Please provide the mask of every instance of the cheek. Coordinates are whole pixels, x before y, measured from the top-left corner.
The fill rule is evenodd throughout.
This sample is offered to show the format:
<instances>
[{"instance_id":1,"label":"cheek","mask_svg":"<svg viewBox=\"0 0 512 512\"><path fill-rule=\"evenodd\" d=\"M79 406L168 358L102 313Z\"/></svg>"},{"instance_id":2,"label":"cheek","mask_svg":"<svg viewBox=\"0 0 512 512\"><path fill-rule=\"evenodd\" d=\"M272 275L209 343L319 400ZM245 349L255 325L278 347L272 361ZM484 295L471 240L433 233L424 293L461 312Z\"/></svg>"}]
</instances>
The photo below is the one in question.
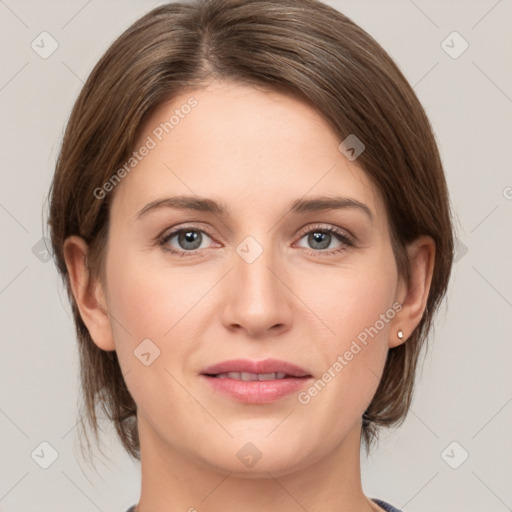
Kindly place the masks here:
<instances>
[{"instance_id":1,"label":"cheek","mask_svg":"<svg viewBox=\"0 0 512 512\"><path fill-rule=\"evenodd\" d=\"M135 339L153 337L161 341L171 330L179 328L179 322L185 321L188 313L207 291L209 283L197 278L197 270L194 275L192 267L162 266L161 260L156 265L149 256L142 251L132 253L122 258L117 257L113 250L108 268L109 308Z\"/></svg>"},{"instance_id":2,"label":"cheek","mask_svg":"<svg viewBox=\"0 0 512 512\"><path fill-rule=\"evenodd\" d=\"M155 394L155 389L162 389L162 385L172 383L172 378L164 372L176 373L174 368L186 364L189 345L175 341L189 339L192 335L190 316L194 314L194 307L205 293L205 287L178 268L165 268L149 265L147 254L135 252L120 259L112 252L108 274L108 305L112 318L111 325L118 358L130 392L139 406L150 407L152 403L157 404L159 398ZM180 395L180 400L187 402L187 397Z\"/></svg>"},{"instance_id":3,"label":"cheek","mask_svg":"<svg viewBox=\"0 0 512 512\"><path fill-rule=\"evenodd\" d=\"M308 279L296 282L301 297L307 297L306 302L311 309L330 329L330 335L335 337L338 342L338 347L342 347L348 342L376 324L379 331L388 331L389 322L382 323L382 315L386 316L385 320L391 320L394 315L393 305L395 298L395 293L397 282L397 273L393 258L385 258L383 253L381 258L372 258L363 265L319 271ZM310 285L315 282L315 286Z\"/></svg>"},{"instance_id":4,"label":"cheek","mask_svg":"<svg viewBox=\"0 0 512 512\"><path fill-rule=\"evenodd\" d=\"M343 400L345 408L350 405L359 412L364 410L376 391L387 355L391 323L396 313L394 308L397 273L393 256L383 251L378 258L361 267L338 269L326 279L318 278L313 281L320 286L314 288L314 294L310 290L308 304L315 304L312 308L329 328L328 334L319 338L317 347L321 347L323 368L319 368L322 376L317 387L328 401ZM325 385L328 391L323 391Z\"/></svg>"},{"instance_id":5,"label":"cheek","mask_svg":"<svg viewBox=\"0 0 512 512\"><path fill-rule=\"evenodd\" d=\"M149 391L153 377L149 378L149 369L155 369L158 375L162 367L174 373L177 368L183 368L190 364L190 353L197 349L195 341L201 329L200 317L208 314L204 309L213 295L208 293L219 279L218 273L212 270L199 273L194 267L163 265L161 259L157 265L148 254L141 251L133 251L121 259L112 252L111 265L107 268L109 296L108 304L112 317L111 325L117 354L124 374L134 369L130 383L136 383L137 389L130 390L134 397ZM150 352L150 359L155 358L147 368L138 357Z\"/></svg>"}]
</instances>

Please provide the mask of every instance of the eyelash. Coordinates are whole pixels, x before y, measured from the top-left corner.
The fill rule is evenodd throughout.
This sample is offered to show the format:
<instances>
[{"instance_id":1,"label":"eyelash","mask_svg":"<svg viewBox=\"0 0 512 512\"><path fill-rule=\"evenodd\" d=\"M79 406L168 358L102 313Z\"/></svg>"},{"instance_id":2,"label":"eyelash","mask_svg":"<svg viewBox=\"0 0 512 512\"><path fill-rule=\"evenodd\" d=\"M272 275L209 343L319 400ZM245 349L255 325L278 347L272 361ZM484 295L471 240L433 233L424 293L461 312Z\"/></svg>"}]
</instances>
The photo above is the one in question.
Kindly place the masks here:
<instances>
[{"instance_id":1,"label":"eyelash","mask_svg":"<svg viewBox=\"0 0 512 512\"><path fill-rule=\"evenodd\" d=\"M311 233L326 233L334 235L343 245L336 249L327 249L321 250L305 249L309 254L326 256L340 253L344 251L349 247L355 247L355 240L346 233L332 226L315 225L306 231L300 233L300 239ZM214 238L206 230L197 228L192 226L186 226L164 234L158 240L158 244L166 251L180 257L188 257L197 255L203 249L198 249L191 251L183 251L174 249L167 245L168 241L176 235L186 231L192 231L204 233L211 238Z\"/></svg>"}]
</instances>

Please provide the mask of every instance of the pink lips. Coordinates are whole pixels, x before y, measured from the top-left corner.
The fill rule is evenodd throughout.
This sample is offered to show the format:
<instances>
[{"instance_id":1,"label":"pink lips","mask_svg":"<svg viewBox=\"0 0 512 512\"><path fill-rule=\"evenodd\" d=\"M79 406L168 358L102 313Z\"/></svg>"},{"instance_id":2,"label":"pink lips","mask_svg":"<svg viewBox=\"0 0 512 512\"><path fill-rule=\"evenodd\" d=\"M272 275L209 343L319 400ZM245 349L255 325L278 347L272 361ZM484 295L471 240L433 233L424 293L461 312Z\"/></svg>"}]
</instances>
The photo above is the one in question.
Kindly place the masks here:
<instances>
[{"instance_id":1,"label":"pink lips","mask_svg":"<svg viewBox=\"0 0 512 512\"><path fill-rule=\"evenodd\" d=\"M268 359L260 361L237 359L222 362L204 369L201 373L207 375L217 374L231 372L244 372L260 374L273 373L282 372L294 377L302 377L309 376L309 373L303 369L290 363L274 359Z\"/></svg>"},{"instance_id":2,"label":"pink lips","mask_svg":"<svg viewBox=\"0 0 512 512\"><path fill-rule=\"evenodd\" d=\"M227 361L205 368L201 373L201 377L207 381L215 390L226 394L242 402L257 404L270 403L299 390L309 383L312 377L306 370L287 362L271 359L261 361L243 360L239 359ZM285 378L278 378L270 380L240 380L224 375L231 372L258 374L270 374L275 373L286 374ZM223 374L224 378L215 377L219 374Z\"/></svg>"}]
</instances>

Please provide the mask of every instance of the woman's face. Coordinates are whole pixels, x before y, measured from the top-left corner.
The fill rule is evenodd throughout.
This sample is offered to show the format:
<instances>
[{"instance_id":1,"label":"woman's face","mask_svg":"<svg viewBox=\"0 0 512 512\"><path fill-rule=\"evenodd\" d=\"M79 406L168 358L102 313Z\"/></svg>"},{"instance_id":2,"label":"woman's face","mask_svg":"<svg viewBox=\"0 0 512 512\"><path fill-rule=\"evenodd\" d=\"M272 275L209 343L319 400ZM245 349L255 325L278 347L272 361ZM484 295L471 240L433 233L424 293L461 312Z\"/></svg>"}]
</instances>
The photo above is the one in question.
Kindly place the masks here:
<instances>
[{"instance_id":1,"label":"woman's face","mask_svg":"<svg viewBox=\"0 0 512 512\"><path fill-rule=\"evenodd\" d=\"M271 471L274 476L304 467L337 449L351 433L359 432L362 416L378 387L388 349L396 340L399 282L383 201L363 171L338 149L341 142L318 113L295 97L231 83L215 83L204 89L184 93L157 110L147 121L137 143L139 161L115 187L106 257L105 301L110 315L111 332L94 341L105 349L116 349L128 387L137 405L141 435L161 450L177 453L221 470L255 474ZM282 375L262 375L290 369L280 364L268 367L249 364L270 359L294 365L309 376L279 379ZM219 204L225 212L178 207L176 196ZM340 198L340 208L317 209L311 200ZM241 367L206 369L231 360L246 360ZM206 376L230 371L250 372L250 375ZM254 378L269 380L243 383L240 378Z\"/></svg>"}]
</instances>

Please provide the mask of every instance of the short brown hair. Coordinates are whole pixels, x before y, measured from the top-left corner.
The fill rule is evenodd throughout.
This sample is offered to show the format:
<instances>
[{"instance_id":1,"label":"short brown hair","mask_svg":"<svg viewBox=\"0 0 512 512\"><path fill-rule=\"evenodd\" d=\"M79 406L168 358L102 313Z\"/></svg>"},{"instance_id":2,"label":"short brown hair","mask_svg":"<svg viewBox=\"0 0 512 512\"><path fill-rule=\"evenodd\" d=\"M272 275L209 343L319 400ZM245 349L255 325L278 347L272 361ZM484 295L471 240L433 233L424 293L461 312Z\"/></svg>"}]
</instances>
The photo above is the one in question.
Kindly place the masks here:
<instances>
[{"instance_id":1,"label":"short brown hair","mask_svg":"<svg viewBox=\"0 0 512 512\"><path fill-rule=\"evenodd\" d=\"M436 243L435 263L427 304L422 320L406 342L389 350L381 383L363 418L362 436L368 451L380 426L397 425L404 420L411 401L418 356L430 330L433 317L447 289L453 258L453 238L448 193L440 157L431 125L411 86L385 50L365 31L340 12L316 0L197 0L159 6L135 22L113 43L94 68L75 103L64 136L50 193L49 223L54 256L71 301L79 346L85 418L98 438L97 404L102 406L128 452L139 460L140 448L136 421L137 407L124 381L116 353L103 351L94 344L74 302L63 253L64 239L77 234L89 244L88 267L93 276L103 276L102 266L108 233L109 209L114 192L99 200L93 194L129 157L145 120L160 105L187 89L204 86L213 79L236 81L254 86L286 90L309 102L327 121L341 141L353 133L366 145L357 162L382 194L389 218L393 250L401 276L410 277L405 245L421 235L430 235Z\"/></svg>"}]
</instances>

